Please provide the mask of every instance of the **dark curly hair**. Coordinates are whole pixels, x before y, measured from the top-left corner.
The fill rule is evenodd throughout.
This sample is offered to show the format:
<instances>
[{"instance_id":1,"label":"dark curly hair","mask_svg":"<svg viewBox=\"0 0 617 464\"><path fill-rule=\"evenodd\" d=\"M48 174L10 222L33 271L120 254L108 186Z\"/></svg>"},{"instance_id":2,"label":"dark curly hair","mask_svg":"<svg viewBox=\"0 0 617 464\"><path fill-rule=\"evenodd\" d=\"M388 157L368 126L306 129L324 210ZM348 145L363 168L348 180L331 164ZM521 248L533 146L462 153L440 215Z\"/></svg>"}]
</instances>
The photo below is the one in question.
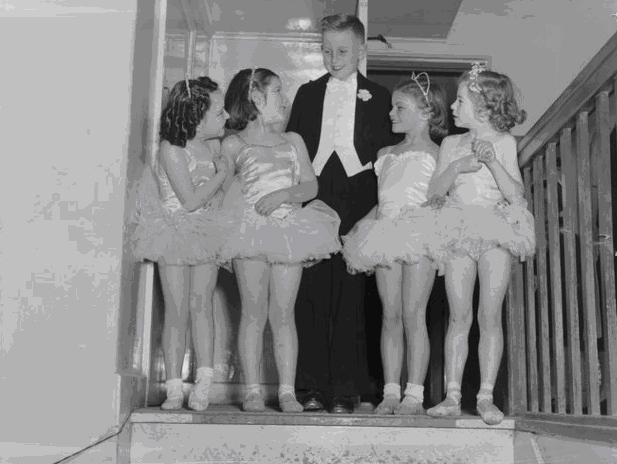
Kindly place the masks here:
<instances>
[{"instance_id":1,"label":"dark curly hair","mask_svg":"<svg viewBox=\"0 0 617 464\"><path fill-rule=\"evenodd\" d=\"M448 114L445 92L441 86L431 80L426 97L418 82L412 78L408 78L396 85L393 92L399 91L408 95L415 101L420 110L428 109L430 111L429 128L429 133L432 138L439 140L444 138L449 133Z\"/></svg>"},{"instance_id":2,"label":"dark curly hair","mask_svg":"<svg viewBox=\"0 0 617 464\"><path fill-rule=\"evenodd\" d=\"M210 94L220 89L218 84L205 75L196 79L189 79L188 83L190 91L190 97L186 81L180 81L175 84L170 93L165 107L162 113L160 133L161 139L167 140L170 144L185 148L187 140L195 138L197 128L210 108L211 104Z\"/></svg>"},{"instance_id":3,"label":"dark curly hair","mask_svg":"<svg viewBox=\"0 0 617 464\"><path fill-rule=\"evenodd\" d=\"M226 92L224 101L225 109L230 115L226 123L227 128L234 130L242 130L247 127L248 122L256 119L259 111L249 95L250 91L254 89L259 91L265 93L273 78L278 78L279 76L271 70L264 68L259 68L255 69L244 69L238 72L232 79Z\"/></svg>"},{"instance_id":4,"label":"dark curly hair","mask_svg":"<svg viewBox=\"0 0 617 464\"><path fill-rule=\"evenodd\" d=\"M365 27L361 20L357 16L346 14L336 14L324 17L320 21L320 28L322 34L328 31L342 31L351 30L354 34L359 39L361 44L365 44Z\"/></svg>"},{"instance_id":5,"label":"dark curly hair","mask_svg":"<svg viewBox=\"0 0 617 464\"><path fill-rule=\"evenodd\" d=\"M516 99L513 83L509 77L503 74L494 71L486 70L481 72L474 78L472 78L469 71L463 74L460 79L459 83L469 84L472 79L477 85L480 91L478 92L468 88L470 97L477 105L479 110L487 110L490 122L495 129L500 132L508 132L517 124L522 124L526 119L526 110L520 109Z\"/></svg>"}]
</instances>

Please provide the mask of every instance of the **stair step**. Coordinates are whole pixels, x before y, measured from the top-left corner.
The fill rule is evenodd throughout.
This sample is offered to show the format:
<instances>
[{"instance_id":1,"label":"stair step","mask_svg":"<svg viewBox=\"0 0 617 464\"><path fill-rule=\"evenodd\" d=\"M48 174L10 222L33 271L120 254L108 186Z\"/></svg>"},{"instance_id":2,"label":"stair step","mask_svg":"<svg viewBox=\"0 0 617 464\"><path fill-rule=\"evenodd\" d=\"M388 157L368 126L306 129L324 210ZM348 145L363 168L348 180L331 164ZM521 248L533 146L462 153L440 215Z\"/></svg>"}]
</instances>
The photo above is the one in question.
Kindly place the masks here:
<instances>
[{"instance_id":1,"label":"stair step","mask_svg":"<svg viewBox=\"0 0 617 464\"><path fill-rule=\"evenodd\" d=\"M211 405L206 412L198 413L191 411L163 411L158 408L140 409L131 415L131 463L149 464L160 463L238 463L357 464L369 463L426 464L510 464L514 462L513 449L514 419L507 419L497 426L487 426L476 416L464 415L459 418L434 418L427 416L377 416L361 410L349 415L333 415L325 412L313 413L283 414L271 408L262 413L244 413L236 405Z\"/></svg>"}]
</instances>

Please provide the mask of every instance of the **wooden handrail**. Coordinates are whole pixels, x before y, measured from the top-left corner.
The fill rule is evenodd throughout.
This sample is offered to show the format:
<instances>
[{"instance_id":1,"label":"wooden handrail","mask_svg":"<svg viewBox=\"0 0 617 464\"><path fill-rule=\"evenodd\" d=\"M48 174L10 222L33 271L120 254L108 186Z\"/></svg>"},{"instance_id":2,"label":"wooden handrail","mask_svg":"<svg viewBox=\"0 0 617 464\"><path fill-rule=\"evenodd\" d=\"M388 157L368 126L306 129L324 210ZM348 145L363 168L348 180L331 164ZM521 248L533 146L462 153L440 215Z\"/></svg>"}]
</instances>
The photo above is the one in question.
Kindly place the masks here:
<instances>
[{"instance_id":1,"label":"wooden handrail","mask_svg":"<svg viewBox=\"0 0 617 464\"><path fill-rule=\"evenodd\" d=\"M519 142L519 163L521 167L527 164L538 150L554 137L556 137L561 129L569 124L569 122L589 101L593 101L593 96L603 88L617 73L617 32L608 41L583 69L572 82Z\"/></svg>"}]
</instances>

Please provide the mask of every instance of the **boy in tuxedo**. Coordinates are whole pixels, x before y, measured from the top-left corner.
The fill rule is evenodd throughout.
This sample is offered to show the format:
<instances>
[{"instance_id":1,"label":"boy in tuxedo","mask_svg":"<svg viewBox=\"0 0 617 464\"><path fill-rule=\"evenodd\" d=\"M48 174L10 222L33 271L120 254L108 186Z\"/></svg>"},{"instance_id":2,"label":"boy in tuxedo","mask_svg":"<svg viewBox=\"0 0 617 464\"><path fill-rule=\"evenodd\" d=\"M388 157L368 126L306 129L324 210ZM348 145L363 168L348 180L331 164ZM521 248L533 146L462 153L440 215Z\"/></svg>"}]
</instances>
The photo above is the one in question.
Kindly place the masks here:
<instances>
[{"instance_id":1,"label":"boy in tuxedo","mask_svg":"<svg viewBox=\"0 0 617 464\"><path fill-rule=\"evenodd\" d=\"M316 80L308 82L299 88L293 103L287 130L299 133L303 137L318 180L319 190L317 197L335 210L341 218L340 235L346 235L357 221L366 215L377 203L377 182L373 167L378 149L397 142L392 133L390 120L391 96L387 89L370 81L358 72L359 61L366 55L365 33L363 23L355 16L340 14L326 17L321 21L323 62L328 73ZM369 393L364 316L364 299L366 276L348 274L342 255L338 254L304 270L296 305L296 319L299 348L296 387L303 396L303 408L309 412L329 407L331 413L352 413L358 397Z\"/></svg>"}]
</instances>

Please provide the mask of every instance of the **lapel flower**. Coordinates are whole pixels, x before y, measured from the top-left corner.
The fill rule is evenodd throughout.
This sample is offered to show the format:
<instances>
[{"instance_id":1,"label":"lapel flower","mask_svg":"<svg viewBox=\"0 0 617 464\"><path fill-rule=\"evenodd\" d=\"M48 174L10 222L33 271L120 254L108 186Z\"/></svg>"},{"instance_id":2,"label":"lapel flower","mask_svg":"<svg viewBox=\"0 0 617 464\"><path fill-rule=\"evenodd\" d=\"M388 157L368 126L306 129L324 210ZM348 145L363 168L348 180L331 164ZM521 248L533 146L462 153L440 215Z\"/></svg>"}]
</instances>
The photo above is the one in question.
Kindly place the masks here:
<instances>
[{"instance_id":1,"label":"lapel flower","mask_svg":"<svg viewBox=\"0 0 617 464\"><path fill-rule=\"evenodd\" d=\"M357 97L363 101L365 102L371 99L372 97L371 93L366 89L359 89L358 92Z\"/></svg>"}]
</instances>

